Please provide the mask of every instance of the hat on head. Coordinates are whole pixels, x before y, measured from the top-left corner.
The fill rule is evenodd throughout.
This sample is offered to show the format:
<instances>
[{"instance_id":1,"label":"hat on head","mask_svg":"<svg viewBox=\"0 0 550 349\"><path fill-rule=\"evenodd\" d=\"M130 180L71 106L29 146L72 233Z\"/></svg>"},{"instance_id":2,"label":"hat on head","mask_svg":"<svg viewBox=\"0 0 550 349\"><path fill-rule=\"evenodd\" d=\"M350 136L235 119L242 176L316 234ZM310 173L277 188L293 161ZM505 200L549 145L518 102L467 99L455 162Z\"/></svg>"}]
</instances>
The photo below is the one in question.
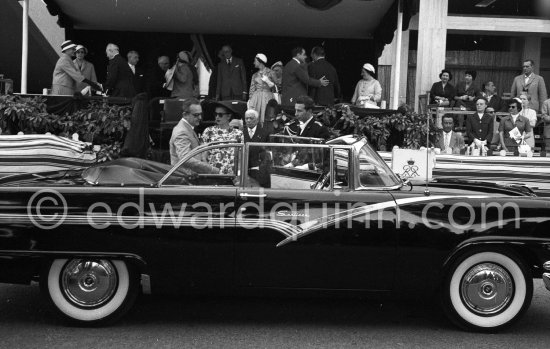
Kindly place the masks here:
<instances>
[{"instance_id":1,"label":"hat on head","mask_svg":"<svg viewBox=\"0 0 550 349\"><path fill-rule=\"evenodd\" d=\"M275 67L279 66L283 67L283 63L280 61L278 61L274 63L271 67L272 71Z\"/></svg>"},{"instance_id":2,"label":"hat on head","mask_svg":"<svg viewBox=\"0 0 550 349\"><path fill-rule=\"evenodd\" d=\"M371 74L375 74L375 68L370 63L366 63L361 67L367 71L373 73Z\"/></svg>"},{"instance_id":3,"label":"hat on head","mask_svg":"<svg viewBox=\"0 0 550 349\"><path fill-rule=\"evenodd\" d=\"M238 100L225 100L223 101L214 101L211 105L215 108L216 106L220 106L232 112L236 117L241 118L243 117L245 112L247 109L247 102L242 101Z\"/></svg>"},{"instance_id":4,"label":"hat on head","mask_svg":"<svg viewBox=\"0 0 550 349\"><path fill-rule=\"evenodd\" d=\"M69 49L74 48L77 46L71 41L73 40L66 40L68 41L64 41L61 45L61 51L63 52Z\"/></svg>"},{"instance_id":5,"label":"hat on head","mask_svg":"<svg viewBox=\"0 0 550 349\"><path fill-rule=\"evenodd\" d=\"M75 50L77 51L82 50L85 52L86 55L88 52L88 50L82 45L77 45Z\"/></svg>"},{"instance_id":6,"label":"hat on head","mask_svg":"<svg viewBox=\"0 0 550 349\"><path fill-rule=\"evenodd\" d=\"M267 63L267 59L266 55L262 54L263 53L259 53L254 57L257 59L262 63L265 65Z\"/></svg>"}]
</instances>

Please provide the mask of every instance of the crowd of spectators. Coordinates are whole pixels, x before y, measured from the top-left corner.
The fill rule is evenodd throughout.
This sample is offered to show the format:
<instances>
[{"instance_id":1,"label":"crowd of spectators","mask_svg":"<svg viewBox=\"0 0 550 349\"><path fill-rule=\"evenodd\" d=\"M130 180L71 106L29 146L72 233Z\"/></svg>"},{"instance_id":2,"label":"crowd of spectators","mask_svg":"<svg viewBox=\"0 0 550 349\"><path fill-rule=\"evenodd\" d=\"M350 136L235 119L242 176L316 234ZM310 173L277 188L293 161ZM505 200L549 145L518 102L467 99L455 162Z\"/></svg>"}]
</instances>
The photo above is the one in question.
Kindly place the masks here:
<instances>
[{"instance_id":1,"label":"crowd of spectators","mask_svg":"<svg viewBox=\"0 0 550 349\"><path fill-rule=\"evenodd\" d=\"M453 78L452 73L444 68L439 75L440 81L434 83L430 91L430 103L443 107L458 109L466 111L475 111L467 115L466 122L466 129L467 143L480 149L491 148L502 151L518 153L518 149L527 144L532 151L535 146L536 126L544 125L542 134L537 135L545 140L540 152L550 151L550 105L544 79L533 72L534 60L524 60L522 67L523 73L515 77L512 83L510 93L506 98L497 95L494 81L485 81L479 89L476 80L477 72L470 70L465 72L463 79L454 86L451 82ZM443 151L456 152L456 149L445 149ZM499 133L494 133L495 128Z\"/></svg>"},{"instance_id":2,"label":"crowd of spectators","mask_svg":"<svg viewBox=\"0 0 550 349\"><path fill-rule=\"evenodd\" d=\"M212 96L215 101L234 100L246 101L249 109L257 113L260 126L273 118L273 105L304 106L296 109L296 123L291 127L287 127L287 133L296 135L315 127L316 121L302 120L311 104L331 107L343 98L337 71L327 60L324 48L315 46L311 52L312 61L308 64L306 50L302 47L294 48L286 65L279 61L272 63L264 53L257 53L253 59L255 71L248 81L246 74L246 68L242 59L234 56L230 45L224 45L219 52L219 62L213 69L210 86ZM430 91L430 102L438 106L470 111L466 117L465 128L465 145L482 149L493 147L497 150L515 151L524 143L532 149L535 145L535 128L541 123L545 125L543 135L546 145L543 150L550 150L550 103L543 78L533 72L534 64L533 60L525 60L522 67L524 72L513 79L510 96L497 96L497 87L493 81L485 81L480 86L476 81L477 71L467 70L459 82L454 86L452 72L444 68L439 75L440 81L434 83ZM131 98L142 92L147 92L150 97L169 97L183 99L195 99L199 97L198 76L191 53L187 51L179 52L172 66L168 56L158 56L158 64L146 75L139 66L139 53L134 50L128 52L125 59L120 55L118 46L111 43L106 46L106 54L109 60L105 84L98 83L93 64L86 60L87 48L67 41L62 44L62 54L53 73L52 94L92 93L96 90L109 96ZM378 108L382 97L382 86L376 78L376 69L371 63L365 63L361 68L361 78L357 83L351 102L357 107ZM244 138L230 125L240 126L228 110L222 111L223 105L218 105L215 112L215 125L206 129L201 139L205 142L224 140L238 140ZM449 118L445 118L438 142L446 152L456 152L454 143L463 144L451 131L455 131L456 119L449 131ZM218 164L224 159L224 154L212 154ZM459 124L465 118L461 114ZM226 167L218 166L224 172Z\"/></svg>"}]
</instances>

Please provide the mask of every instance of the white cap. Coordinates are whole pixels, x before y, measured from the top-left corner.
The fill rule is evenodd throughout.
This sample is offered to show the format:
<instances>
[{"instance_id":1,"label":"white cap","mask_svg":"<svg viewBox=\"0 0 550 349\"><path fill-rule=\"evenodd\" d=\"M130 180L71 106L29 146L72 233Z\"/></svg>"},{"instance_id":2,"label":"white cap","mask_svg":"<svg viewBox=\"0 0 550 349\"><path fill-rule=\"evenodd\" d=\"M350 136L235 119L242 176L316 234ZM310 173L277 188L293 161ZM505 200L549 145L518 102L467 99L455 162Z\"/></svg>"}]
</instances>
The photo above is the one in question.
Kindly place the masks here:
<instances>
[{"instance_id":1,"label":"white cap","mask_svg":"<svg viewBox=\"0 0 550 349\"><path fill-rule=\"evenodd\" d=\"M375 74L375 68L369 63L365 63L362 68L366 70L366 71L370 71L371 73Z\"/></svg>"},{"instance_id":2,"label":"white cap","mask_svg":"<svg viewBox=\"0 0 550 349\"><path fill-rule=\"evenodd\" d=\"M82 49L87 55L88 51L83 45L77 45L75 50L78 51Z\"/></svg>"},{"instance_id":3,"label":"white cap","mask_svg":"<svg viewBox=\"0 0 550 349\"><path fill-rule=\"evenodd\" d=\"M259 53L254 57L263 63L265 65L267 63L267 59L266 55L262 54L263 53Z\"/></svg>"}]
</instances>

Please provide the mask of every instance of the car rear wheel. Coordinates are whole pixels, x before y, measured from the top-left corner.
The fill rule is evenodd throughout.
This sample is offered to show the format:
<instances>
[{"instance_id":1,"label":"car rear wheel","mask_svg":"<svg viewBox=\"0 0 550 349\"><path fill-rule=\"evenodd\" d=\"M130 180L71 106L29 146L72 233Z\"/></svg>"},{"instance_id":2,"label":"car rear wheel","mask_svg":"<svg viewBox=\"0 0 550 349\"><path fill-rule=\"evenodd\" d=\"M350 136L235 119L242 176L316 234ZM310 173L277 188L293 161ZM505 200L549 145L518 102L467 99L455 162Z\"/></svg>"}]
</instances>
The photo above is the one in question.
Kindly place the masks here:
<instances>
[{"instance_id":1,"label":"car rear wheel","mask_svg":"<svg viewBox=\"0 0 550 349\"><path fill-rule=\"evenodd\" d=\"M519 258L506 251L471 251L454 262L449 271L442 293L442 299L444 310L449 318L456 324L463 328L485 332L497 331L513 323L528 309L532 298L533 288L533 282L529 272Z\"/></svg>"},{"instance_id":2,"label":"car rear wheel","mask_svg":"<svg viewBox=\"0 0 550 349\"><path fill-rule=\"evenodd\" d=\"M93 326L106 324L116 320L126 313L134 303L139 290L137 277L131 266L120 260L92 259L57 259L52 262L43 275L41 283L42 288L57 311L60 315L71 322L81 325Z\"/></svg>"}]
</instances>

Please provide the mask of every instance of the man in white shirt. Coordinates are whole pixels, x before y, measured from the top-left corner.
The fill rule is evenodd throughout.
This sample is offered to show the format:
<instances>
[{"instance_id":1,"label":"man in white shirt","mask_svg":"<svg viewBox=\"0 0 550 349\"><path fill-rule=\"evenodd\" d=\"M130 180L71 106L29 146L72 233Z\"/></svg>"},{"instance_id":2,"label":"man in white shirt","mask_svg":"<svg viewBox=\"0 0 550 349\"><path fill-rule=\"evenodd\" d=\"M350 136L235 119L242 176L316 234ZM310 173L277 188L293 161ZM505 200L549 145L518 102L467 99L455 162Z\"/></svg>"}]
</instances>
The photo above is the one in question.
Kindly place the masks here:
<instances>
[{"instance_id":1,"label":"man in white shirt","mask_svg":"<svg viewBox=\"0 0 550 349\"><path fill-rule=\"evenodd\" d=\"M443 130L440 132L436 146L436 147L441 149L442 153L451 154L459 154L465 145L464 140L462 134L453 131L454 124L454 120L452 115L447 115L443 117L442 123L443 125Z\"/></svg>"},{"instance_id":2,"label":"man in white shirt","mask_svg":"<svg viewBox=\"0 0 550 349\"><path fill-rule=\"evenodd\" d=\"M137 65L139 61L139 53L134 50L129 51L127 55L128 65L133 74L133 83L136 94L144 91L144 73Z\"/></svg>"}]
</instances>

